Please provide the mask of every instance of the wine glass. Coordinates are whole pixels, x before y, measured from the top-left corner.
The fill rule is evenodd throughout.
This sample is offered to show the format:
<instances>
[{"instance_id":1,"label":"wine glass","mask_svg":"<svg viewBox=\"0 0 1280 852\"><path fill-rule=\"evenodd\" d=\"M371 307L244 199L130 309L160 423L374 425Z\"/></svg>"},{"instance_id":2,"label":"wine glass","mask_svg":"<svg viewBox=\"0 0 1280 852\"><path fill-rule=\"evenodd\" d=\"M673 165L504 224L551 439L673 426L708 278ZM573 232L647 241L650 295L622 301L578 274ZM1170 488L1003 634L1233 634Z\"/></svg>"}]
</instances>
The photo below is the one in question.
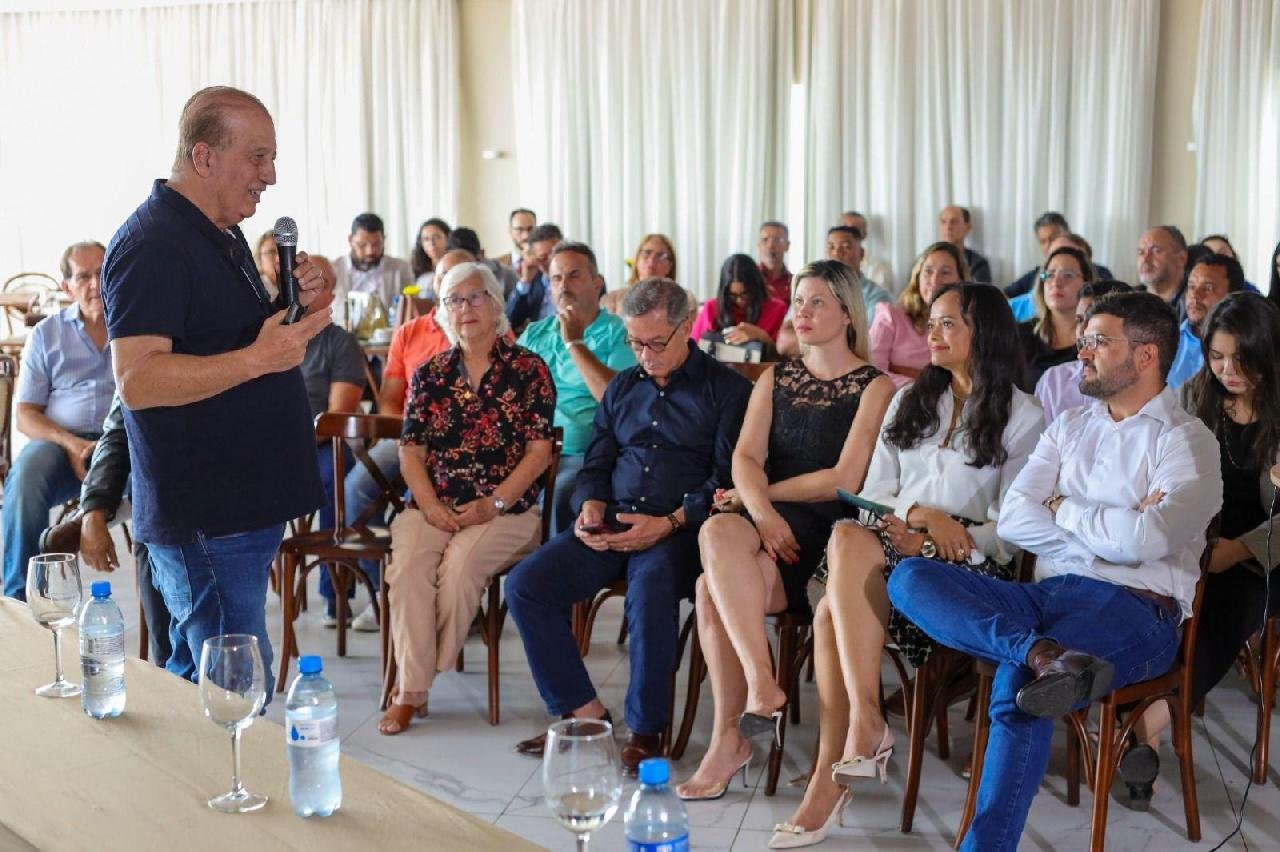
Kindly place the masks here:
<instances>
[{"instance_id":1,"label":"wine glass","mask_svg":"<svg viewBox=\"0 0 1280 852\"><path fill-rule=\"evenodd\" d=\"M245 789L240 778L240 735L242 730L250 725L261 710L266 700L264 666L256 636L248 634L227 634L206 639L202 646L199 671L199 694L204 714L215 723L231 731L233 756L233 777L230 791L210 799L207 804L211 809L226 813L248 812L262 808L268 800L267 796L252 793Z\"/></svg>"},{"instance_id":2,"label":"wine glass","mask_svg":"<svg viewBox=\"0 0 1280 852\"><path fill-rule=\"evenodd\" d=\"M35 690L36 694L45 697L69 697L81 694L82 685L65 681L60 653L60 630L74 623L79 613L82 595L82 587L76 554L39 554L29 560L26 590L27 601L33 617L38 623L52 630L55 653L56 676L54 681Z\"/></svg>"},{"instance_id":3,"label":"wine glass","mask_svg":"<svg viewBox=\"0 0 1280 852\"><path fill-rule=\"evenodd\" d=\"M544 750L543 783L547 805L559 822L577 835L577 852L586 852L590 833L606 824L616 812L623 790L618 756L611 723L602 720L567 719L555 723L549 728Z\"/></svg>"}]
</instances>

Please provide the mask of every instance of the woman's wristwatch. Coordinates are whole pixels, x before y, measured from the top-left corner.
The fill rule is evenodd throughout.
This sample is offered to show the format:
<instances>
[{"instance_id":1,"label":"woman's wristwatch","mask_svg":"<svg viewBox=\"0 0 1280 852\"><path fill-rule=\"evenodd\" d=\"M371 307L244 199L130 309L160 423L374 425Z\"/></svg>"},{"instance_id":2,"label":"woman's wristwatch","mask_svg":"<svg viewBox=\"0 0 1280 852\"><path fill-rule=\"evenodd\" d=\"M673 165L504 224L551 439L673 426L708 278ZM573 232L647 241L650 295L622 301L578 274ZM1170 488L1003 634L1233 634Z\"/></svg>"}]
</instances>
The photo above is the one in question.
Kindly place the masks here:
<instances>
[{"instance_id":1,"label":"woman's wristwatch","mask_svg":"<svg viewBox=\"0 0 1280 852\"><path fill-rule=\"evenodd\" d=\"M923 539L920 549L922 557L931 559L936 557L938 552L936 543L930 535L926 534Z\"/></svg>"},{"instance_id":2,"label":"woman's wristwatch","mask_svg":"<svg viewBox=\"0 0 1280 852\"><path fill-rule=\"evenodd\" d=\"M492 502L499 516L505 515L508 507L504 500L494 493Z\"/></svg>"}]
</instances>

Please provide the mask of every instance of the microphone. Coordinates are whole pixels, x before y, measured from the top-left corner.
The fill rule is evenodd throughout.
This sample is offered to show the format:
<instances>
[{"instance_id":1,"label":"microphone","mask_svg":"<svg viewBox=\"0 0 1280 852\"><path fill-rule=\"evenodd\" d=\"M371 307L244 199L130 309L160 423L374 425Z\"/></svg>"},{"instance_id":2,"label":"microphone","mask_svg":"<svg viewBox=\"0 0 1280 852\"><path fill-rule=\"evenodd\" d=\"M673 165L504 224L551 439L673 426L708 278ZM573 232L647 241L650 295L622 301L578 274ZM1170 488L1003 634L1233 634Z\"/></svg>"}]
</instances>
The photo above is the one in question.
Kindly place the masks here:
<instances>
[{"instance_id":1,"label":"microphone","mask_svg":"<svg viewBox=\"0 0 1280 852\"><path fill-rule=\"evenodd\" d=\"M305 311L305 307L300 304L298 287L294 275L298 234L296 222L290 217L284 216L277 219L274 228L274 237L277 245L279 260L279 286L283 301L289 306L283 324L291 324L297 322Z\"/></svg>"}]
</instances>

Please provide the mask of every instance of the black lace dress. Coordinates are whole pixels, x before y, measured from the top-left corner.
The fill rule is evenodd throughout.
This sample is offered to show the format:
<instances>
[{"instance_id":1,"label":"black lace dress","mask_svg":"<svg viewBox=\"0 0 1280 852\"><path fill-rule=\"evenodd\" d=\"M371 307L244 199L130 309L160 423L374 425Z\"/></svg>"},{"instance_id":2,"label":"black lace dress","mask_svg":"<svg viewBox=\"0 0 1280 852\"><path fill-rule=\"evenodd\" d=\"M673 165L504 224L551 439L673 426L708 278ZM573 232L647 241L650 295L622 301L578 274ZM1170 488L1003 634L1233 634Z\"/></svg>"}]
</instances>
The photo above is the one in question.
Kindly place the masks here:
<instances>
[{"instance_id":1,"label":"black lace dress","mask_svg":"<svg viewBox=\"0 0 1280 852\"><path fill-rule=\"evenodd\" d=\"M766 467L767 480L772 483L835 466L854 422L863 391L883 372L868 364L832 380L822 380L812 375L799 358L780 363L774 369L773 408ZM824 554L833 524L844 515L842 504L835 500L815 503L775 503L774 507L790 526L800 547L800 558L796 564L778 563L790 611L806 611L809 607L806 586Z\"/></svg>"}]
</instances>

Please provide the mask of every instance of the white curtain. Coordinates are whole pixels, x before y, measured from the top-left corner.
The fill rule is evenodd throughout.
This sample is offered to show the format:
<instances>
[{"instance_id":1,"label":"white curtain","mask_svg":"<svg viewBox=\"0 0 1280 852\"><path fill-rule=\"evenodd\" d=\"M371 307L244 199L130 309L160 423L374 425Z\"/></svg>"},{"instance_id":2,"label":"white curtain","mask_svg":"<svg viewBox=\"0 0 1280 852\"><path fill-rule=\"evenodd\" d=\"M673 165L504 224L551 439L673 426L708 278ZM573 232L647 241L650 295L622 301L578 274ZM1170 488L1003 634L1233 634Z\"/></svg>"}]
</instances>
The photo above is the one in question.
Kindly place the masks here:
<instances>
[{"instance_id":1,"label":"white curtain","mask_svg":"<svg viewBox=\"0 0 1280 852\"><path fill-rule=\"evenodd\" d=\"M967 205L975 218L969 244L989 257L996 282L1005 284L1040 261L1032 223L1043 211L1058 210L1093 244L1095 256L1124 280L1134 280L1134 248L1146 222L1150 177L1151 135L1160 7L1155 0L810 0L808 23L805 207L808 256L819 254L826 229L844 209L857 209L869 217L870 251L890 261L897 286L904 285L913 256L937 238L937 213L948 203Z\"/></svg>"},{"instance_id":2,"label":"white curtain","mask_svg":"<svg viewBox=\"0 0 1280 852\"><path fill-rule=\"evenodd\" d=\"M1202 10L1196 86L1193 102L1193 129L1197 152L1195 228L1197 237L1213 232L1229 235L1249 278L1265 292L1271 277L1271 256L1280 235L1280 0L1205 0Z\"/></svg>"},{"instance_id":3,"label":"white curtain","mask_svg":"<svg viewBox=\"0 0 1280 852\"><path fill-rule=\"evenodd\" d=\"M163 6L144 0L118 0L112 3L30 2L20 11L9 1L0 22L0 278L21 270L54 271L64 245L83 238L107 241L128 213L147 195L152 178L167 177L173 160L180 109L192 92L211 84L232 84L257 94L274 116L278 147L278 183L266 192L255 216L242 225L251 242L282 214L298 220L302 248L332 256L344 251L351 218L369 209L384 216L390 252L405 256L422 218L456 215L458 159L458 60L456 0L258 0L254 2L170 2Z\"/></svg>"},{"instance_id":4,"label":"white curtain","mask_svg":"<svg viewBox=\"0 0 1280 852\"><path fill-rule=\"evenodd\" d=\"M625 262L644 233L666 232L675 241L680 282L704 299L714 294L720 263L732 251L753 253L760 221L783 216L785 201L785 146L794 32L791 0L513 0L512 33L520 202L536 210L540 221L556 221L570 239L586 240L595 249L610 287L626 279Z\"/></svg>"}]
</instances>

